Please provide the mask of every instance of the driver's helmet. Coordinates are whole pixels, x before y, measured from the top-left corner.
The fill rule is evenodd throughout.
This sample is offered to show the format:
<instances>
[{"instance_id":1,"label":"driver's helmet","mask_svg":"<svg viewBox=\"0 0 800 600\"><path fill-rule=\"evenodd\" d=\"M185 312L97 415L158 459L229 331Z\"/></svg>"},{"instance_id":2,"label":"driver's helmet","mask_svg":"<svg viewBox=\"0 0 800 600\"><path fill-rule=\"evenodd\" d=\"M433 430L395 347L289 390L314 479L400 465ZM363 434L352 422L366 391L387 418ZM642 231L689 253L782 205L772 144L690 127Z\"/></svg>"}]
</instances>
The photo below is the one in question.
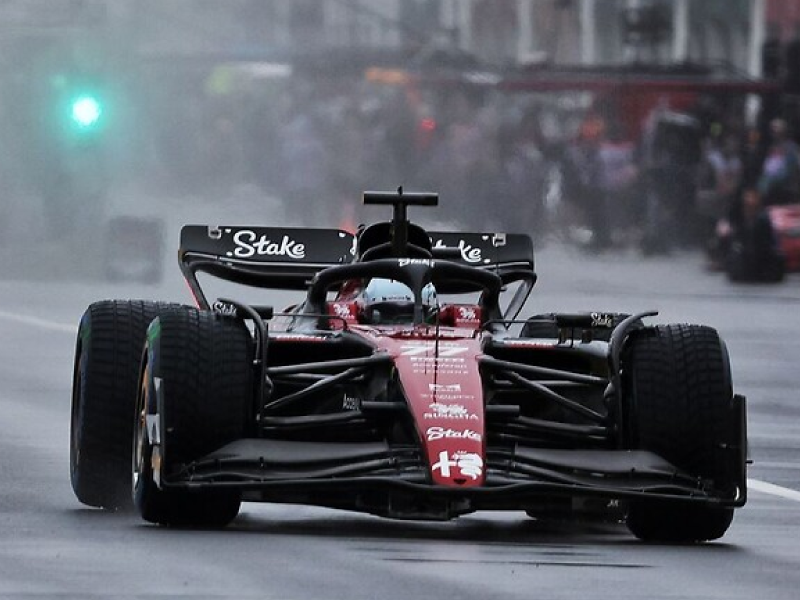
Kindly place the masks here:
<instances>
[{"instance_id":1,"label":"driver's helmet","mask_svg":"<svg viewBox=\"0 0 800 600\"><path fill-rule=\"evenodd\" d=\"M414 312L414 294L410 287L396 280L381 278L372 278L361 293L361 300L360 321L369 324L400 324L413 322ZM438 311L438 303L435 289L432 284L428 284L422 288L421 300L425 322L433 322Z\"/></svg>"}]
</instances>

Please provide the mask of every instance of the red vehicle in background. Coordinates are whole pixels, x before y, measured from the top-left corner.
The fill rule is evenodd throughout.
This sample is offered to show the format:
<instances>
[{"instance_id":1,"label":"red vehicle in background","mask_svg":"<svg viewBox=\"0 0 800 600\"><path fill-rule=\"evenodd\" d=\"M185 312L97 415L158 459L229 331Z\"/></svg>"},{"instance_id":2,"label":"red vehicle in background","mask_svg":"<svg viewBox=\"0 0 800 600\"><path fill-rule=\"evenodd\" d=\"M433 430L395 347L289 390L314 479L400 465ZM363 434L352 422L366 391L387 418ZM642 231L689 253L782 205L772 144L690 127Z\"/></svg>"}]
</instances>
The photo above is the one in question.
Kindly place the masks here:
<instances>
[{"instance_id":1,"label":"red vehicle in background","mask_svg":"<svg viewBox=\"0 0 800 600\"><path fill-rule=\"evenodd\" d=\"M786 271L800 271L800 203L788 205L772 206L768 208L770 219L779 241L780 247L785 257Z\"/></svg>"}]
</instances>

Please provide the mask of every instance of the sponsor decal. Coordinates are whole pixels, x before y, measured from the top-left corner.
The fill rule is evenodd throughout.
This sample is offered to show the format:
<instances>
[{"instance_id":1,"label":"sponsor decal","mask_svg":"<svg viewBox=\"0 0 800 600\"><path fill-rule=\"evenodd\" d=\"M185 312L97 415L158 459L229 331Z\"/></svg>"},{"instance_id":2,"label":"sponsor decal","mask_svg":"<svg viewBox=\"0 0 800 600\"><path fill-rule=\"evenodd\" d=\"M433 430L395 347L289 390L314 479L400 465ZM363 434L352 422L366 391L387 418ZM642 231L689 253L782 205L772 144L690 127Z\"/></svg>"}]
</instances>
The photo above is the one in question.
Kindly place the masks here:
<instances>
[{"instance_id":1,"label":"sponsor decal","mask_svg":"<svg viewBox=\"0 0 800 600\"><path fill-rule=\"evenodd\" d=\"M416 265L416 264L429 266L433 266L434 261L430 259L406 258L399 258L398 263L399 267L404 267L410 265Z\"/></svg>"},{"instance_id":2,"label":"sponsor decal","mask_svg":"<svg viewBox=\"0 0 800 600\"><path fill-rule=\"evenodd\" d=\"M258 236L253 230L238 230L233 236L233 241L236 247L232 252L228 252L227 255L239 258L249 258L255 256L279 256L302 260L305 256L305 245L292 240L288 235L284 235L280 241L274 241L267 239L266 235Z\"/></svg>"},{"instance_id":3,"label":"sponsor decal","mask_svg":"<svg viewBox=\"0 0 800 600\"><path fill-rule=\"evenodd\" d=\"M409 360L413 363L417 362L428 363L464 363L467 361L463 358L445 357L426 357L412 356Z\"/></svg>"},{"instance_id":4,"label":"sponsor decal","mask_svg":"<svg viewBox=\"0 0 800 600\"><path fill-rule=\"evenodd\" d=\"M469 373L469 367L465 358L454 357L437 357L429 356L423 357L417 356L413 356L408 358L411 363L412 372L417 373L427 373L434 369L437 374L442 376L449 375L463 375Z\"/></svg>"},{"instance_id":5,"label":"sponsor decal","mask_svg":"<svg viewBox=\"0 0 800 600\"><path fill-rule=\"evenodd\" d=\"M592 323L592 327L613 327L614 315L609 313L600 313L594 312L591 313Z\"/></svg>"},{"instance_id":6,"label":"sponsor decal","mask_svg":"<svg viewBox=\"0 0 800 600\"><path fill-rule=\"evenodd\" d=\"M455 327L469 327L474 328L480 324L481 314L480 308L474 305L460 304L449 304L444 306L440 312L440 319L442 323Z\"/></svg>"},{"instance_id":7,"label":"sponsor decal","mask_svg":"<svg viewBox=\"0 0 800 600\"><path fill-rule=\"evenodd\" d=\"M558 344L556 338L551 342L534 342L529 340L515 339L508 339L506 340L498 340L494 342L500 345L509 346L515 346L529 348L550 348Z\"/></svg>"},{"instance_id":8,"label":"sponsor decal","mask_svg":"<svg viewBox=\"0 0 800 600\"><path fill-rule=\"evenodd\" d=\"M351 304L347 303L333 303L332 306L335 316L348 320L354 318Z\"/></svg>"},{"instance_id":9,"label":"sponsor decal","mask_svg":"<svg viewBox=\"0 0 800 600\"><path fill-rule=\"evenodd\" d=\"M472 307L468 307L461 306L457 307L458 315L458 320L466 320L473 321L478 319L477 315L477 311Z\"/></svg>"},{"instance_id":10,"label":"sponsor decal","mask_svg":"<svg viewBox=\"0 0 800 600\"><path fill-rule=\"evenodd\" d=\"M438 392L440 393L426 394L421 394L421 397L426 398L431 398L433 402L445 403L459 402L463 402L466 400L471 400L475 398L475 395L460 393L446 393Z\"/></svg>"},{"instance_id":11,"label":"sponsor decal","mask_svg":"<svg viewBox=\"0 0 800 600\"><path fill-rule=\"evenodd\" d=\"M428 441L435 441L443 439L465 439L478 442L482 441L482 435L470 429L461 430L457 430L437 426L428 428L426 432L426 437Z\"/></svg>"},{"instance_id":12,"label":"sponsor decal","mask_svg":"<svg viewBox=\"0 0 800 600\"><path fill-rule=\"evenodd\" d=\"M428 383L429 391L436 392L461 392L461 387L460 383L448 384L444 384Z\"/></svg>"},{"instance_id":13,"label":"sponsor decal","mask_svg":"<svg viewBox=\"0 0 800 600\"><path fill-rule=\"evenodd\" d=\"M482 474L483 470L483 461L479 454L460 451L450 454L445 450L439 453L439 460L432 467L432 471L440 471L443 477L448 478L459 475L462 477L468 477L474 480L478 479Z\"/></svg>"},{"instance_id":14,"label":"sponsor decal","mask_svg":"<svg viewBox=\"0 0 800 600\"><path fill-rule=\"evenodd\" d=\"M477 415L469 412L467 408L461 404L445 404L438 402L434 402L429 405L430 412L423 413L423 418L428 419L457 420L461 421L468 420L479 420Z\"/></svg>"},{"instance_id":15,"label":"sponsor decal","mask_svg":"<svg viewBox=\"0 0 800 600\"><path fill-rule=\"evenodd\" d=\"M481 249L477 247L474 247L462 239L456 247L459 249L462 260L468 263L478 263L483 262L482 253ZM448 248L441 239L435 242L433 246L434 249L439 248Z\"/></svg>"},{"instance_id":16,"label":"sponsor decal","mask_svg":"<svg viewBox=\"0 0 800 600\"><path fill-rule=\"evenodd\" d=\"M437 345L429 343L422 343L420 344L407 344L402 346L401 356L415 356L428 353L434 351ZM438 357L452 357L470 350L467 346L463 346L444 344L439 343L438 346Z\"/></svg>"},{"instance_id":17,"label":"sponsor decal","mask_svg":"<svg viewBox=\"0 0 800 600\"><path fill-rule=\"evenodd\" d=\"M343 410L347 410L351 411L360 410L360 399L356 397L345 395L343 399L343 404L342 406Z\"/></svg>"},{"instance_id":18,"label":"sponsor decal","mask_svg":"<svg viewBox=\"0 0 800 600\"><path fill-rule=\"evenodd\" d=\"M212 308L214 312L224 316L237 317L237 309L233 304L217 300L213 303Z\"/></svg>"},{"instance_id":19,"label":"sponsor decal","mask_svg":"<svg viewBox=\"0 0 800 600\"><path fill-rule=\"evenodd\" d=\"M281 341L286 341L290 342L295 341L324 342L330 336L321 335L315 336L315 335L295 333L270 333L270 340Z\"/></svg>"}]
</instances>

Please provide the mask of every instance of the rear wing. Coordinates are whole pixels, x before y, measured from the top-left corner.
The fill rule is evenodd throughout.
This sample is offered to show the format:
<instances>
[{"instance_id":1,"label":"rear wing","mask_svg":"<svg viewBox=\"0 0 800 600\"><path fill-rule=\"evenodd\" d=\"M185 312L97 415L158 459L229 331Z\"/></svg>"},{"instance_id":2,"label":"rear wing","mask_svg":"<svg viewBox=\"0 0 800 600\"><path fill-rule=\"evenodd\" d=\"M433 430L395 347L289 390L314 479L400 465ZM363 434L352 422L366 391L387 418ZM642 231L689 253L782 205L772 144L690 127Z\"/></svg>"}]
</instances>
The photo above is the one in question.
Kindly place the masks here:
<instances>
[{"instance_id":1,"label":"rear wing","mask_svg":"<svg viewBox=\"0 0 800 600\"><path fill-rule=\"evenodd\" d=\"M294 290L306 290L315 274L327 268L354 262L357 237L347 231L336 229L230 226L186 225L181 230L179 257L180 267L199 306L208 308L209 304L197 280L197 272L204 272L221 279L255 287ZM523 303L535 281L533 250L530 237L523 234L489 233L429 232L433 257L493 271L499 275L504 284L523 280L524 296L519 303ZM518 304L516 296L511 306Z\"/></svg>"},{"instance_id":2,"label":"rear wing","mask_svg":"<svg viewBox=\"0 0 800 600\"><path fill-rule=\"evenodd\" d=\"M534 262L532 240L528 235L522 234L498 233L476 233L444 232L430 231L430 235L434 257L442 257L471 266L489 268L500 271L504 271L520 269L534 271Z\"/></svg>"},{"instance_id":3,"label":"rear wing","mask_svg":"<svg viewBox=\"0 0 800 600\"><path fill-rule=\"evenodd\" d=\"M205 272L221 279L255 287L295 290L306 290L311 279L317 272L334 265L352 262L356 236L344 230L332 229L232 226L187 225L181 229L179 256L180 267L199 306L208 309L208 303L197 281L197 272Z\"/></svg>"},{"instance_id":4,"label":"rear wing","mask_svg":"<svg viewBox=\"0 0 800 600\"><path fill-rule=\"evenodd\" d=\"M492 271L499 275L504 285L516 282L521 282L505 312L506 318L515 318L525 303L536 281L533 247L531 236L525 234L505 233L476 233L442 232L430 231L430 235L434 258L442 257L459 263ZM445 292L450 290L439 290Z\"/></svg>"}]
</instances>

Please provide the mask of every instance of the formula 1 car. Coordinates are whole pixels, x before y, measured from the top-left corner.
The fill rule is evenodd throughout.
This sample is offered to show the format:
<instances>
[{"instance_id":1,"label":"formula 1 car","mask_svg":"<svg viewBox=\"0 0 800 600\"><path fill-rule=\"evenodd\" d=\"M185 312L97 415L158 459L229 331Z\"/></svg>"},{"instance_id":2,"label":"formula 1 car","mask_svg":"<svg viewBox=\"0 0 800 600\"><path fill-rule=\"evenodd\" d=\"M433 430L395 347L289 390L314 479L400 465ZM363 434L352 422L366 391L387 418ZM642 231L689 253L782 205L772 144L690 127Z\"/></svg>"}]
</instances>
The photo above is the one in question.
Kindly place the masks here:
<instances>
[{"instance_id":1,"label":"formula 1 car","mask_svg":"<svg viewBox=\"0 0 800 600\"><path fill-rule=\"evenodd\" d=\"M356 235L341 230L187 225L182 229L179 258L198 308L150 301L104 301L91 304L82 318L77 342L72 402L71 482L80 502L113 509L133 502L145 521L177 527L222 527L236 518L242 501L296 503L363 512L399 519L444 520L481 510L518 510L538 519L589 518L626 522L633 534L644 540L692 542L721 538L746 500L745 398L733 394L727 351L716 330L702 325L645 325L652 313L553 313L517 320L536 280L531 238L523 234L431 232L407 220L407 207L437 204L437 194L392 192L365 192L364 203L393 206L393 220L362 227ZM208 300L198 275L258 288L306 291L304 299L284 312L231 299Z\"/></svg>"}]
</instances>

